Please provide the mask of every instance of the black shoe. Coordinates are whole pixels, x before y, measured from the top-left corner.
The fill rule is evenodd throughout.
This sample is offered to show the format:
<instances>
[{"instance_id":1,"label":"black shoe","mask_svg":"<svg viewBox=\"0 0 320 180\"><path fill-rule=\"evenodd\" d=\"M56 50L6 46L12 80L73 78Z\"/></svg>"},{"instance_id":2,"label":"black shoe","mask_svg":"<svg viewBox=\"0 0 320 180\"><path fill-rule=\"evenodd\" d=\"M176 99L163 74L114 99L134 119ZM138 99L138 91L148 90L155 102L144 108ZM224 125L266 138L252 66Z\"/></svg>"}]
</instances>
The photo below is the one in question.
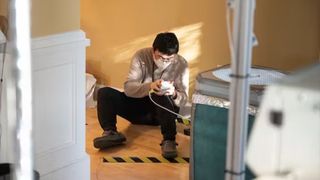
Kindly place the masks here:
<instances>
[{"instance_id":1,"label":"black shoe","mask_svg":"<svg viewBox=\"0 0 320 180\"><path fill-rule=\"evenodd\" d=\"M184 130L184 134L188 136L190 136L190 128L185 128Z\"/></svg>"},{"instance_id":2,"label":"black shoe","mask_svg":"<svg viewBox=\"0 0 320 180\"><path fill-rule=\"evenodd\" d=\"M102 135L101 137L98 137L94 139L94 147L100 149L104 149L110 147L119 145L123 144L126 140L125 136L122 134L118 132L110 130L111 131L105 131Z\"/></svg>"},{"instance_id":3,"label":"black shoe","mask_svg":"<svg viewBox=\"0 0 320 180\"><path fill-rule=\"evenodd\" d=\"M177 157L177 148L176 150L177 143L173 140L163 140L161 144L159 145L161 145L162 155L165 158L173 158Z\"/></svg>"}]
</instances>

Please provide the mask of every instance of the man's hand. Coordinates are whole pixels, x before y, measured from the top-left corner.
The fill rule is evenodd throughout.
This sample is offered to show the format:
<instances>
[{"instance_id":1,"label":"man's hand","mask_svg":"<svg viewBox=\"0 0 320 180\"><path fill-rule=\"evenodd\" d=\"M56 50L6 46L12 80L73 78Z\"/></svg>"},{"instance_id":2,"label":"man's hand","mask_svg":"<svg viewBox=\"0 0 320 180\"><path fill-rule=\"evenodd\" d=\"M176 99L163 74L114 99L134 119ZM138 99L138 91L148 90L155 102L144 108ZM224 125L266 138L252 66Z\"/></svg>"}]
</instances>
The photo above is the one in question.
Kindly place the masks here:
<instances>
[{"instance_id":1,"label":"man's hand","mask_svg":"<svg viewBox=\"0 0 320 180\"><path fill-rule=\"evenodd\" d=\"M155 93L155 94L159 95L163 95L163 92L161 90L161 81L163 80L159 79L155 81L150 84L150 89L154 91Z\"/></svg>"}]
</instances>

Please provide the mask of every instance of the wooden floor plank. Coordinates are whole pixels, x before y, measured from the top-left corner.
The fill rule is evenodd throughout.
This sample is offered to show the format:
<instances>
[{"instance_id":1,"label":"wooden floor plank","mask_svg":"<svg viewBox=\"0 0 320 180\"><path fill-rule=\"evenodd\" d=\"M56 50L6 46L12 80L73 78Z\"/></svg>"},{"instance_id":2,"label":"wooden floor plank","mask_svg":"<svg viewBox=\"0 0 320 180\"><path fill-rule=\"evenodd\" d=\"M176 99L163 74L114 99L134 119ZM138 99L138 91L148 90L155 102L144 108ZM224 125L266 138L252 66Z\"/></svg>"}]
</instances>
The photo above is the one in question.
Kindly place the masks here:
<instances>
[{"instance_id":1,"label":"wooden floor plank","mask_svg":"<svg viewBox=\"0 0 320 180\"><path fill-rule=\"evenodd\" d=\"M163 180L161 179L170 180L185 180L189 179L189 163L103 163L103 157L111 157L115 156L120 157L130 157L134 156L139 157L161 157L161 150L160 143L162 139L159 126L132 125L127 121L119 117L118 118L118 131L122 132L127 137L127 142L123 145L105 150L98 150L93 147L93 139L102 134L102 130L100 127L97 117L95 108L88 108L86 111L86 152L89 154L91 162L91 180L139 180ZM176 138L178 144L178 155L181 157L190 157L189 148L190 137L183 134L183 130L186 126L179 124L177 126L178 133Z\"/></svg>"}]
</instances>

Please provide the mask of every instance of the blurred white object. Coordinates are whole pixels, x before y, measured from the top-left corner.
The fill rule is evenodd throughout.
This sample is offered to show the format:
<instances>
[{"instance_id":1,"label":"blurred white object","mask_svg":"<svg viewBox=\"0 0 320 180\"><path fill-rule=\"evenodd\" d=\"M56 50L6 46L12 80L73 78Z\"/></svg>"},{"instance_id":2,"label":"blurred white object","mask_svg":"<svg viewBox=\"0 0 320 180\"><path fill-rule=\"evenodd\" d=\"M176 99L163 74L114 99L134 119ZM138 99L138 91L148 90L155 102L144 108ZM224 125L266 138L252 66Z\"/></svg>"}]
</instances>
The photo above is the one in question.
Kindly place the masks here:
<instances>
[{"instance_id":1,"label":"blurred white object","mask_svg":"<svg viewBox=\"0 0 320 180\"><path fill-rule=\"evenodd\" d=\"M165 80L161 81L161 86L160 88L161 92L162 92L166 95L173 95L175 90L175 87L173 86L173 82L167 81L163 81Z\"/></svg>"},{"instance_id":2,"label":"blurred white object","mask_svg":"<svg viewBox=\"0 0 320 180\"><path fill-rule=\"evenodd\" d=\"M6 38L2 31L0 29L0 44L2 44L6 42Z\"/></svg>"},{"instance_id":3,"label":"blurred white object","mask_svg":"<svg viewBox=\"0 0 320 180\"><path fill-rule=\"evenodd\" d=\"M252 67L250 73L250 75L248 81L250 85L270 85L274 82L277 81L286 76L287 75L281 72L270 68L258 67ZM232 81L231 80L230 74L232 74L230 66L225 68L220 68L213 71L212 72L213 75L224 81L228 82Z\"/></svg>"},{"instance_id":4,"label":"blurred white object","mask_svg":"<svg viewBox=\"0 0 320 180\"><path fill-rule=\"evenodd\" d=\"M263 98L251 135L249 139L247 155L247 163L256 175L258 180L270 179L295 180L305 179L310 180L320 180L320 79L320 63L313 66L291 75L275 84L268 87Z\"/></svg>"},{"instance_id":5,"label":"blurred white object","mask_svg":"<svg viewBox=\"0 0 320 180\"><path fill-rule=\"evenodd\" d=\"M91 74L86 73L86 107L94 107L96 106L96 102L93 97L94 92L96 87L96 78Z\"/></svg>"}]
</instances>

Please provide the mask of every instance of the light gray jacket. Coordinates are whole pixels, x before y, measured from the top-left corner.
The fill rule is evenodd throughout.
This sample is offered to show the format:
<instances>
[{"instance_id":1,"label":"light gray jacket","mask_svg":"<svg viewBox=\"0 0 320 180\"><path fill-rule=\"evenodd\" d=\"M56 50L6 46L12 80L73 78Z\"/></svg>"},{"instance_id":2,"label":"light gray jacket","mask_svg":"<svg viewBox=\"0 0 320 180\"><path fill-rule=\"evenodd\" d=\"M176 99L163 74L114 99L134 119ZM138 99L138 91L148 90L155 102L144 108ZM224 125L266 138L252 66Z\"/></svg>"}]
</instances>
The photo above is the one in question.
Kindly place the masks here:
<instances>
[{"instance_id":1,"label":"light gray jacket","mask_svg":"<svg viewBox=\"0 0 320 180\"><path fill-rule=\"evenodd\" d=\"M168 81L173 81L178 96L174 99L175 105L180 106L185 105L188 99L189 79L189 73L188 64L186 60L181 56L177 54L174 59L174 60L167 68L162 71L159 70L154 62L153 57L153 48L145 48L136 52L132 59L127 79L124 84L124 91L126 95L130 97L139 98L147 96L150 90L150 84L154 81L158 79L162 79Z\"/></svg>"}]
</instances>

